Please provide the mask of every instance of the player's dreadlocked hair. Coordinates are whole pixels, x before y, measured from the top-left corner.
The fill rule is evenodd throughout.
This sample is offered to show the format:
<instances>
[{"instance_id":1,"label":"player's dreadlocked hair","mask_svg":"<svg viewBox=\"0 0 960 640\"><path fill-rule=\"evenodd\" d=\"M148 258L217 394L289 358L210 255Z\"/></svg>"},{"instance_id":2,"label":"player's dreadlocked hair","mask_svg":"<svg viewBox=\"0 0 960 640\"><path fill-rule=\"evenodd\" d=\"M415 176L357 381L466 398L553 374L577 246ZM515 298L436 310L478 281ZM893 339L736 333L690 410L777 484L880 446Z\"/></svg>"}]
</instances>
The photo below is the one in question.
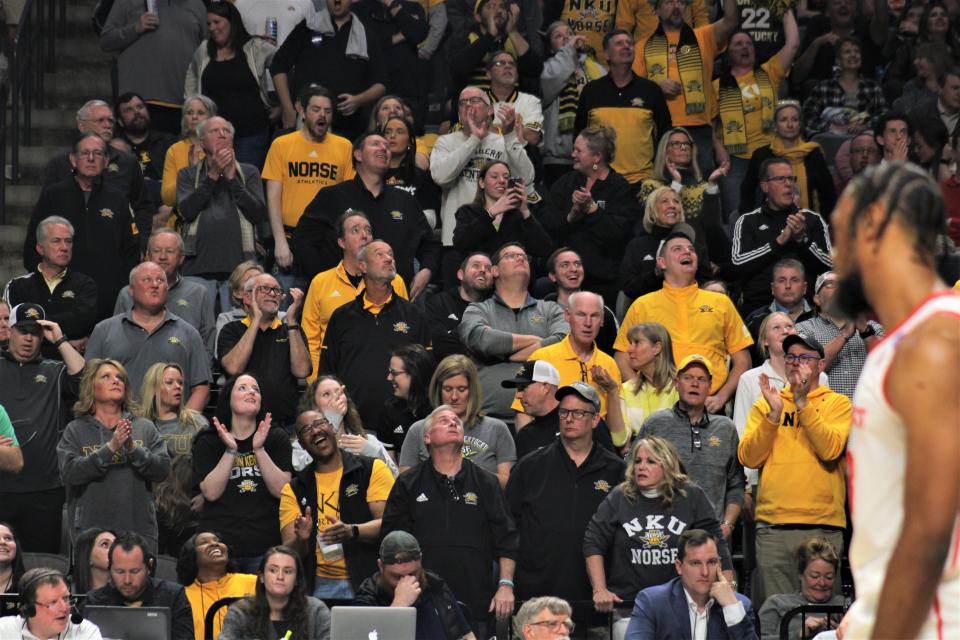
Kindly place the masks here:
<instances>
[{"instance_id":1,"label":"player's dreadlocked hair","mask_svg":"<svg viewBox=\"0 0 960 640\"><path fill-rule=\"evenodd\" d=\"M850 234L855 237L857 220L865 214L871 204L878 203L886 213L877 235L882 235L890 221L895 217L905 226L913 230L915 238L915 249L921 256L930 257L937 253L937 239L946 229L945 209L939 185L926 173L914 165L900 162L870 167L852 179L847 189L854 198L854 206L850 221Z\"/></svg>"}]
</instances>

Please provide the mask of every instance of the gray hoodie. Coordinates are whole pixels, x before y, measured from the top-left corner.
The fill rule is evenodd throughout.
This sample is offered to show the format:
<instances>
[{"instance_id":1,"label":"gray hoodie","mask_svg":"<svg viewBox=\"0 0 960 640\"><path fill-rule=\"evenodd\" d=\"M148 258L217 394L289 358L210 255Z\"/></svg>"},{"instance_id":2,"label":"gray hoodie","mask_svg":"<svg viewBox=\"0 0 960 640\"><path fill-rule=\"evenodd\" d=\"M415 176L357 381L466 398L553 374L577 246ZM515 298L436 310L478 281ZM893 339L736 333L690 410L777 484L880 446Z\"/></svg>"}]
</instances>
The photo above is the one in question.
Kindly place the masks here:
<instances>
[{"instance_id":1,"label":"gray hoodie","mask_svg":"<svg viewBox=\"0 0 960 640\"><path fill-rule=\"evenodd\" d=\"M88 414L71 421L66 427L57 446L60 474L67 491L68 518L70 535L72 540L85 529L95 526L115 530L132 530L142 535L149 541L152 552L157 553L158 532L152 484L164 480L170 472L170 462L164 441L153 422L143 418L134 418L132 436L136 446L131 452L123 448L114 455L107 446L114 432Z\"/></svg>"}]
</instances>

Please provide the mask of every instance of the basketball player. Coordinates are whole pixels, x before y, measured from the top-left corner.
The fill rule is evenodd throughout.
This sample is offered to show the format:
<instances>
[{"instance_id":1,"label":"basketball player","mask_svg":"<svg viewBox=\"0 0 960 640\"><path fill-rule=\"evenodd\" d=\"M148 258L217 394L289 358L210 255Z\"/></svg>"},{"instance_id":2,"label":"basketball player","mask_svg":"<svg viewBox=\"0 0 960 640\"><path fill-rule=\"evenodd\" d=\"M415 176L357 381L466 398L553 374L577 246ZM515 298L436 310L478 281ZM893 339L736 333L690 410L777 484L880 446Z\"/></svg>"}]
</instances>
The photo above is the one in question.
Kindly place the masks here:
<instances>
[{"instance_id":1,"label":"basketball player","mask_svg":"<svg viewBox=\"0 0 960 640\"><path fill-rule=\"evenodd\" d=\"M77 616L72 617L73 602L63 574L56 570L45 568L37 568L26 571L19 581L18 586L20 598L19 615L0 618L0 638L15 638L23 640L101 640L101 633L96 625Z\"/></svg>"},{"instance_id":2,"label":"basketball player","mask_svg":"<svg viewBox=\"0 0 960 640\"><path fill-rule=\"evenodd\" d=\"M856 388L848 453L848 469L854 533L850 557L858 597L837 635L846 638L960 638L960 532L957 525L960 508L960 295L950 291L934 270L936 236L945 229L944 207L938 184L912 164L894 163L871 168L852 179L833 214L836 242L834 263L839 282L833 301L836 314L852 319L873 310L889 333L870 353Z\"/></svg>"}]
</instances>

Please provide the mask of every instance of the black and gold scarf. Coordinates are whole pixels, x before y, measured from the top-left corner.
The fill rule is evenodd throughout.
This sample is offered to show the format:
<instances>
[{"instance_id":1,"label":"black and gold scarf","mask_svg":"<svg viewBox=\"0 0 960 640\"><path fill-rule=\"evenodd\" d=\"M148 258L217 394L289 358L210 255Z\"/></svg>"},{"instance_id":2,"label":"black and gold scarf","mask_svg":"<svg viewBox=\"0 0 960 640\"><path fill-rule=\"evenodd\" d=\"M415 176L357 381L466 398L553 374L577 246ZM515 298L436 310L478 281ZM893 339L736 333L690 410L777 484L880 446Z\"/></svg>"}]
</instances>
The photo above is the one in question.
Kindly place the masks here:
<instances>
[{"instance_id":1,"label":"black and gold scarf","mask_svg":"<svg viewBox=\"0 0 960 640\"><path fill-rule=\"evenodd\" d=\"M684 24L681 29L676 51L677 63L686 107L685 112L689 115L703 113L706 108L706 93L702 56L694 31L689 25ZM661 23L657 25L657 30L646 42L644 48L644 58L648 79L658 83L668 79L669 51L669 43Z\"/></svg>"},{"instance_id":2,"label":"black and gold scarf","mask_svg":"<svg viewBox=\"0 0 960 640\"><path fill-rule=\"evenodd\" d=\"M718 102L722 128L723 144L730 154L742 154L748 151L748 140L745 113L741 89L735 77L730 72L720 76ZM768 74L762 68L754 69L755 80L760 90L762 132L767 133L773 130L773 119L776 96L776 91Z\"/></svg>"}]
</instances>

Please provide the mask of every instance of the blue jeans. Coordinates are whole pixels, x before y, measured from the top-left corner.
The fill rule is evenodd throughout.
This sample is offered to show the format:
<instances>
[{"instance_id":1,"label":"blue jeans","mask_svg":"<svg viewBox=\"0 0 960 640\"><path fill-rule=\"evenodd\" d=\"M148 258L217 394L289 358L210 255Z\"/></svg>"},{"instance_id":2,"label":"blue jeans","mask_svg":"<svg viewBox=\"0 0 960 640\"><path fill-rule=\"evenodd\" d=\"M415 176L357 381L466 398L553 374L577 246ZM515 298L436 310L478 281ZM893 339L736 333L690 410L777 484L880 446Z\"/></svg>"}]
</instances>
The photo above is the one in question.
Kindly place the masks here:
<instances>
[{"instance_id":1,"label":"blue jeans","mask_svg":"<svg viewBox=\"0 0 960 640\"><path fill-rule=\"evenodd\" d=\"M341 580L331 579L316 578L314 590L312 596L321 600L330 599L351 600L355 597L350 580L345 579Z\"/></svg>"},{"instance_id":2,"label":"blue jeans","mask_svg":"<svg viewBox=\"0 0 960 640\"><path fill-rule=\"evenodd\" d=\"M720 178L722 208L724 220L732 227L736 217L732 215L739 210L740 192L741 183L746 175L749 164L749 160L730 155L730 168L726 176Z\"/></svg>"},{"instance_id":3,"label":"blue jeans","mask_svg":"<svg viewBox=\"0 0 960 640\"><path fill-rule=\"evenodd\" d=\"M198 276L185 276L189 279L202 285L207 288L209 297L215 308L215 315L225 311L229 311L233 308L232 303L229 281L225 280L221 281L217 280L206 279Z\"/></svg>"},{"instance_id":4,"label":"blue jeans","mask_svg":"<svg viewBox=\"0 0 960 640\"><path fill-rule=\"evenodd\" d=\"M234 140L234 148L237 161L242 163L254 165L261 173L269 145L270 141L268 131L264 133L241 137Z\"/></svg>"},{"instance_id":5,"label":"blue jeans","mask_svg":"<svg viewBox=\"0 0 960 640\"><path fill-rule=\"evenodd\" d=\"M705 125L699 126L685 127L690 133L697 146L697 156L694 160L698 163L703 179L706 180L715 167L713 148L713 132L712 127Z\"/></svg>"}]
</instances>

